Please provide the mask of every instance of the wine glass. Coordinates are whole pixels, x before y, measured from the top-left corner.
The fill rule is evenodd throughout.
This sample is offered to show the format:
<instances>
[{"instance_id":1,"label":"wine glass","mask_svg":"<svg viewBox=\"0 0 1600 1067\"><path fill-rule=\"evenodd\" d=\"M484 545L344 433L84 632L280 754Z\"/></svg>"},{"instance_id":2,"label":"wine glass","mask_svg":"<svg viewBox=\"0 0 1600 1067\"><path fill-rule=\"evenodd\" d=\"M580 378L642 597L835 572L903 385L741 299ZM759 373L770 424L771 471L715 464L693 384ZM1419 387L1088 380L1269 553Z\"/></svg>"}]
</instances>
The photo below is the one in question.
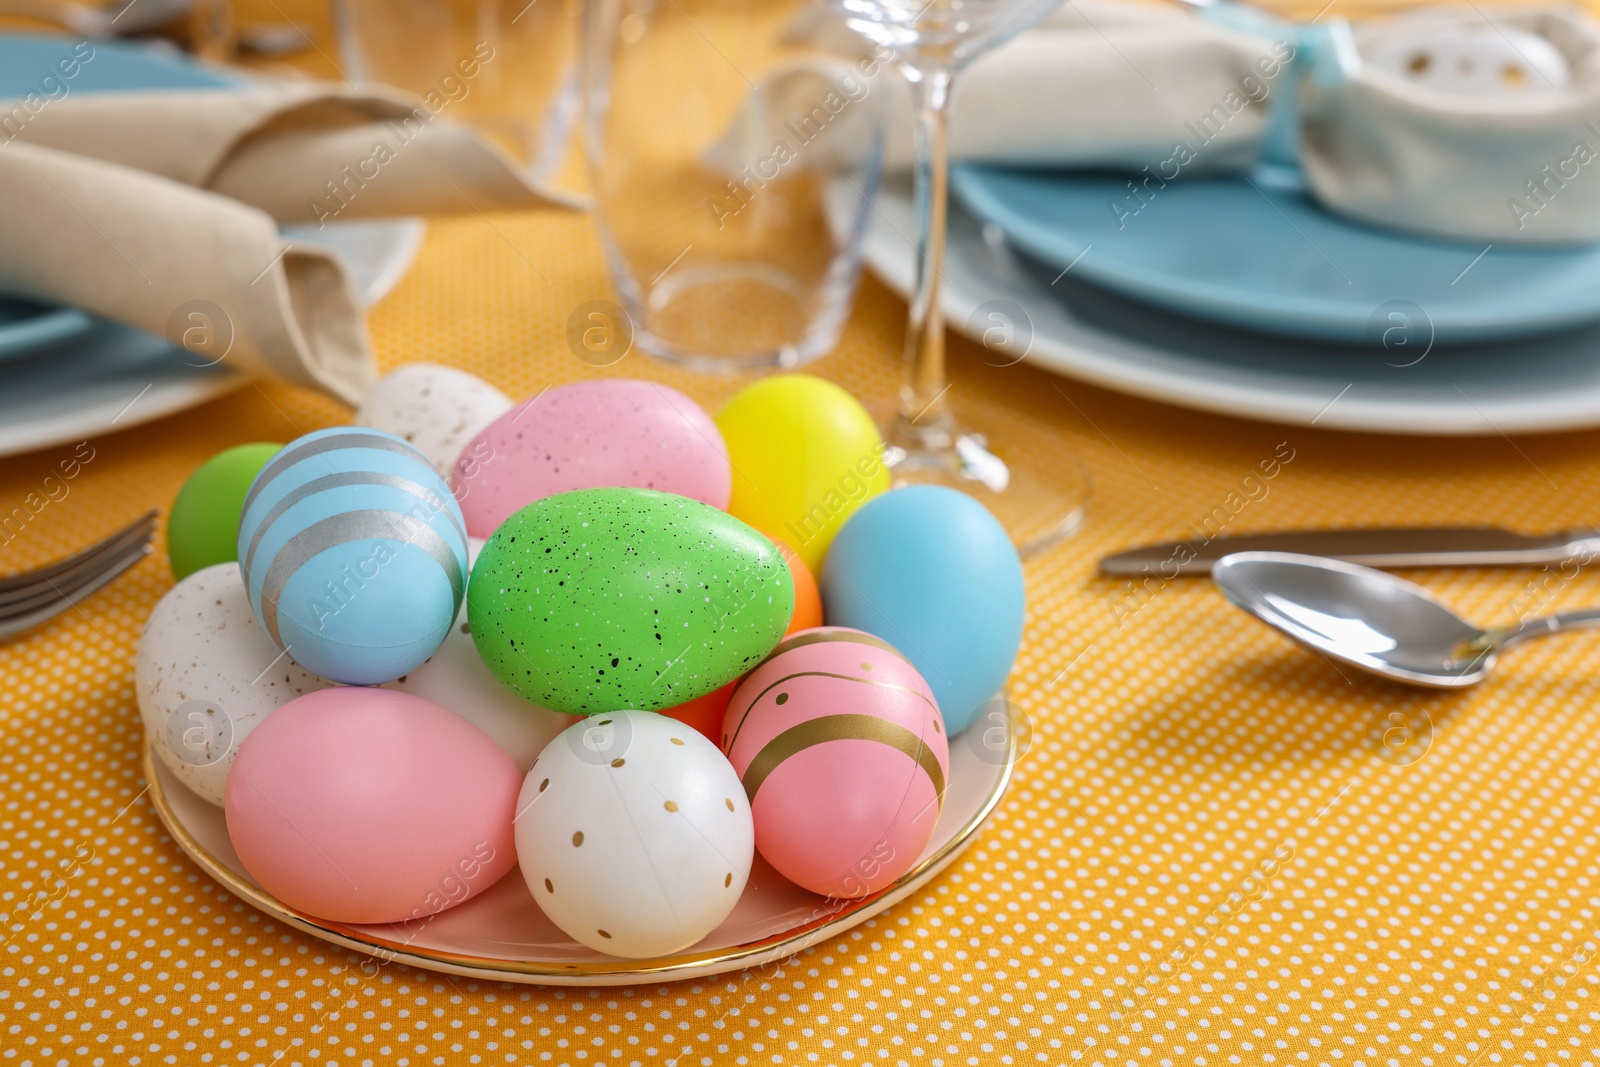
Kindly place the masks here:
<instances>
[{"instance_id":1,"label":"wine glass","mask_svg":"<svg viewBox=\"0 0 1600 1067\"><path fill-rule=\"evenodd\" d=\"M964 64L1034 24L1061 0L828 0L851 29L894 53L895 63L910 83L915 97L917 259L904 348L906 370L896 414L884 433L890 448L886 456L896 484L937 483L957 488L979 499L1003 523L1021 554L1036 552L1072 534L1082 523L1088 496L1087 479L1074 455L1048 465L1037 456L1015 452L1004 459L993 446L993 419L980 430L963 412L971 402L951 395L945 372L944 326L939 297L946 236L948 169L947 118L953 80ZM997 413L1000 423L1016 422L1015 417Z\"/></svg>"}]
</instances>

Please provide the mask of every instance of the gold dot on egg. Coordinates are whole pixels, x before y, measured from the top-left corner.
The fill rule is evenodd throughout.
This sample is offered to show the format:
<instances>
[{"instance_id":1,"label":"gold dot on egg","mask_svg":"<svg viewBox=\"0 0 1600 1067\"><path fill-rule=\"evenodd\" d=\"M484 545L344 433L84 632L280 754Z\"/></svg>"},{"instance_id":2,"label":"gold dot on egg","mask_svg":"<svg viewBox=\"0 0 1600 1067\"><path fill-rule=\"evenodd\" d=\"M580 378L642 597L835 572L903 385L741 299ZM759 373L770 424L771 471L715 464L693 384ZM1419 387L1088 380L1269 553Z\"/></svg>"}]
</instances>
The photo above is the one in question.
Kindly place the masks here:
<instances>
[{"instance_id":1,"label":"gold dot on egg","mask_svg":"<svg viewBox=\"0 0 1600 1067\"><path fill-rule=\"evenodd\" d=\"M731 872L726 875L725 880L725 887L731 887L732 877Z\"/></svg>"},{"instance_id":2,"label":"gold dot on egg","mask_svg":"<svg viewBox=\"0 0 1600 1067\"><path fill-rule=\"evenodd\" d=\"M544 878L544 885L548 892L553 894L553 884L549 878Z\"/></svg>"},{"instance_id":3,"label":"gold dot on egg","mask_svg":"<svg viewBox=\"0 0 1600 1067\"><path fill-rule=\"evenodd\" d=\"M731 812L736 810L734 804L730 798L725 798L725 804L729 811Z\"/></svg>"},{"instance_id":4,"label":"gold dot on egg","mask_svg":"<svg viewBox=\"0 0 1600 1067\"><path fill-rule=\"evenodd\" d=\"M612 724L613 720L609 719L602 720L597 724L603 726Z\"/></svg>"},{"instance_id":5,"label":"gold dot on egg","mask_svg":"<svg viewBox=\"0 0 1600 1067\"><path fill-rule=\"evenodd\" d=\"M869 663L865 662L860 663L860 668L865 671L871 671L872 667Z\"/></svg>"},{"instance_id":6,"label":"gold dot on egg","mask_svg":"<svg viewBox=\"0 0 1600 1067\"><path fill-rule=\"evenodd\" d=\"M779 693L775 699L775 703L780 706L784 704L788 701L789 697L788 693Z\"/></svg>"},{"instance_id":7,"label":"gold dot on egg","mask_svg":"<svg viewBox=\"0 0 1600 1067\"><path fill-rule=\"evenodd\" d=\"M664 804L664 808L669 812L675 812L679 811L679 806L676 801L668 800Z\"/></svg>"},{"instance_id":8,"label":"gold dot on egg","mask_svg":"<svg viewBox=\"0 0 1600 1067\"><path fill-rule=\"evenodd\" d=\"M583 843L584 837L582 831L578 831L573 834L572 843L574 847L579 847Z\"/></svg>"},{"instance_id":9,"label":"gold dot on egg","mask_svg":"<svg viewBox=\"0 0 1600 1067\"><path fill-rule=\"evenodd\" d=\"M603 929L597 929L600 936L607 939L611 939L612 935L608 932Z\"/></svg>"},{"instance_id":10,"label":"gold dot on egg","mask_svg":"<svg viewBox=\"0 0 1600 1067\"><path fill-rule=\"evenodd\" d=\"M677 737L673 737L669 739L673 745L683 746L685 742Z\"/></svg>"},{"instance_id":11,"label":"gold dot on egg","mask_svg":"<svg viewBox=\"0 0 1600 1067\"><path fill-rule=\"evenodd\" d=\"M547 789L550 780L546 778L541 781L539 788L539 792L543 792Z\"/></svg>"},{"instance_id":12,"label":"gold dot on egg","mask_svg":"<svg viewBox=\"0 0 1600 1067\"><path fill-rule=\"evenodd\" d=\"M625 765L625 761L623 758L619 757L610 762L610 766L614 768L619 768Z\"/></svg>"},{"instance_id":13,"label":"gold dot on egg","mask_svg":"<svg viewBox=\"0 0 1600 1067\"><path fill-rule=\"evenodd\" d=\"M937 718L933 720L933 725L935 732L942 732L942 726L939 720Z\"/></svg>"}]
</instances>

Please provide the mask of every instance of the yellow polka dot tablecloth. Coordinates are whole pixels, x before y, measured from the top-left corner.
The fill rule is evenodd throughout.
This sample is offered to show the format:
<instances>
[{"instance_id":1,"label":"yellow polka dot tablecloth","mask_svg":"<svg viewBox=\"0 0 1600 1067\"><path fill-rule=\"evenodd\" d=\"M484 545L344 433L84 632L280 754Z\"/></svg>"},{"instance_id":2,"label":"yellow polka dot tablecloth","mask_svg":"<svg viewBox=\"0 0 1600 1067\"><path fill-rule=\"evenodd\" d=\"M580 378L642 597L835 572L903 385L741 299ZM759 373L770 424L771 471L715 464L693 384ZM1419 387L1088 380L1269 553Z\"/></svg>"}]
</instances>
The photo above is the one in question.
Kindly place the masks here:
<instances>
[{"instance_id":1,"label":"yellow polka dot tablecloth","mask_svg":"<svg viewBox=\"0 0 1600 1067\"><path fill-rule=\"evenodd\" d=\"M1458 694L1411 691L1369 680L1302 651L1225 603L1207 581L1098 578L1095 560L1131 544L1195 533L1367 524L1501 524L1536 532L1600 521L1600 433L1444 439L1349 434L1226 419L1130 399L1022 366L991 367L970 343L952 339L953 389L1012 413L1015 441L1042 454L1077 453L1094 481L1090 520L1075 538L1027 563L1028 623L1010 694L1032 726L1011 790L972 848L921 892L851 932L762 970L678 984L587 991L488 983L398 966L362 970L364 958L293 931L234 898L191 863L162 829L146 795L132 660L142 621L173 580L160 552L62 618L0 648L0 1065L785 1064L1295 1064L1394 1065L1585 1064L1600 1058L1600 635L1563 637L1515 650L1487 684ZM602 373L667 381L715 409L743 383L678 373L634 354L603 370L575 359L564 338L574 308L611 295L592 219L579 213L437 219L411 272L370 314L371 337L385 367L423 359L468 368L516 397ZM287 386L265 382L166 420L0 462L0 515L25 507L28 521L0 538L0 572L39 566L171 501L187 474L214 452L245 441L286 439L348 418L339 405ZM1410 575L1474 620L1498 624L1532 611L1600 604L1600 574L1553 569L1425 571ZM905 304L868 278L838 351L810 368L885 410L892 400ZM78 475L45 484L70 459Z\"/></svg>"}]
</instances>

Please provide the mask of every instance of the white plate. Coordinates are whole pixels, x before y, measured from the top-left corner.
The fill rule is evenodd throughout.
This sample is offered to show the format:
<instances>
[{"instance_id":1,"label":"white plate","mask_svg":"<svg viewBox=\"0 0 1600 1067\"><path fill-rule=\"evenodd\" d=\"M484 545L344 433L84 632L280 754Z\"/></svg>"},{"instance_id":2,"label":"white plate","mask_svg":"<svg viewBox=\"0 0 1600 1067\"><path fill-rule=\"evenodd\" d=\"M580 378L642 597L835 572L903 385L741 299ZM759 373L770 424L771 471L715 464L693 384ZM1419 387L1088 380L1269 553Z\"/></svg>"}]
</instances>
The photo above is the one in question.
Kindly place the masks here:
<instances>
[{"instance_id":1,"label":"white plate","mask_svg":"<svg viewBox=\"0 0 1600 1067\"><path fill-rule=\"evenodd\" d=\"M90 438L151 421L205 402L247 384L249 378L223 366L194 367L166 339L104 321L89 332L7 361L0 369L0 457ZM314 227L285 227L284 236L292 241L325 246L343 257L362 302L369 305L384 296L403 276L421 244L425 226L419 219L331 224L320 232Z\"/></svg>"},{"instance_id":2,"label":"white plate","mask_svg":"<svg viewBox=\"0 0 1600 1067\"><path fill-rule=\"evenodd\" d=\"M1393 347L1323 344L1274 338L1188 319L1075 282L1070 274L1027 261L1007 247L997 228L984 228L953 204L941 304L950 327L975 339L999 323L989 312L1015 319L1019 341L1031 329L1026 359L1034 365L1118 391L1187 407L1280 423L1403 434L1446 435L1547 432L1600 426L1600 326L1527 340L1429 350L1425 322L1392 332ZM914 257L909 238L915 231L910 195L904 184L885 184L864 252L876 274L903 296L909 291ZM1013 354L995 351L990 361L1004 365L1017 360ZM1407 309L1400 307L1394 325L1406 323Z\"/></svg>"}]
</instances>

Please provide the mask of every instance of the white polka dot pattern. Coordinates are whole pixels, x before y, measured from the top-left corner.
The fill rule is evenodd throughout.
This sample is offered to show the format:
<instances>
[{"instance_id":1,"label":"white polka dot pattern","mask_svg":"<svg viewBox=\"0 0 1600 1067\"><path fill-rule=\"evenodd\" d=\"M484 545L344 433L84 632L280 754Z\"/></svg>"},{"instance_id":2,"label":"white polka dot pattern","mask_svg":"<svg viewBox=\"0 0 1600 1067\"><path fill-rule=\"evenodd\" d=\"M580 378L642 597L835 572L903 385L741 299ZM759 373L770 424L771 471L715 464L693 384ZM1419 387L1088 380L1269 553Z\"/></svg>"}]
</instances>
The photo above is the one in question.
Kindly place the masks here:
<instances>
[{"instance_id":1,"label":"white polka dot pattern","mask_svg":"<svg viewBox=\"0 0 1600 1067\"><path fill-rule=\"evenodd\" d=\"M1007 406L1009 439L1048 456L1076 450L1097 483L1090 523L1079 538L1027 565L1030 616L1011 691L1033 727L1013 788L976 845L925 890L861 927L762 971L683 985L578 991L487 984L380 964L283 928L234 900L184 859L141 798L132 658L140 624L172 579L158 555L62 619L0 651L0 1065L157 1064L607 1064L676 1065L1305 1064L1473 1067L1600 1063L1600 637L1576 635L1515 650L1488 685L1457 695L1404 691L1338 671L1227 606L1203 581L1130 583L1093 576L1095 558L1139 541L1290 526L1495 522L1532 530L1578 527L1600 519L1600 434L1438 441L1354 436L1218 419L1118 397L1021 366L994 368L960 340L951 344L955 389ZM547 385L611 373L660 379L713 408L743 383L678 374L632 355L599 372L565 348L566 317L584 301L611 298L589 218L533 215L434 221L417 268L370 318L384 365L423 360L470 368L519 401ZM171 420L104 436L68 494L0 530L0 571L37 565L171 499L189 471L220 448L247 440L283 440L349 419L347 410L286 387L265 384ZM1529 611L1600 604L1600 574L1551 571L1410 573L1468 616L1495 624ZM904 306L869 279L839 351L812 368L889 410ZM26 500L61 456L50 451L0 462L0 523ZM1270 480L1258 476L1283 441L1293 456ZM1264 490L1238 491L1253 470Z\"/></svg>"}]
</instances>

